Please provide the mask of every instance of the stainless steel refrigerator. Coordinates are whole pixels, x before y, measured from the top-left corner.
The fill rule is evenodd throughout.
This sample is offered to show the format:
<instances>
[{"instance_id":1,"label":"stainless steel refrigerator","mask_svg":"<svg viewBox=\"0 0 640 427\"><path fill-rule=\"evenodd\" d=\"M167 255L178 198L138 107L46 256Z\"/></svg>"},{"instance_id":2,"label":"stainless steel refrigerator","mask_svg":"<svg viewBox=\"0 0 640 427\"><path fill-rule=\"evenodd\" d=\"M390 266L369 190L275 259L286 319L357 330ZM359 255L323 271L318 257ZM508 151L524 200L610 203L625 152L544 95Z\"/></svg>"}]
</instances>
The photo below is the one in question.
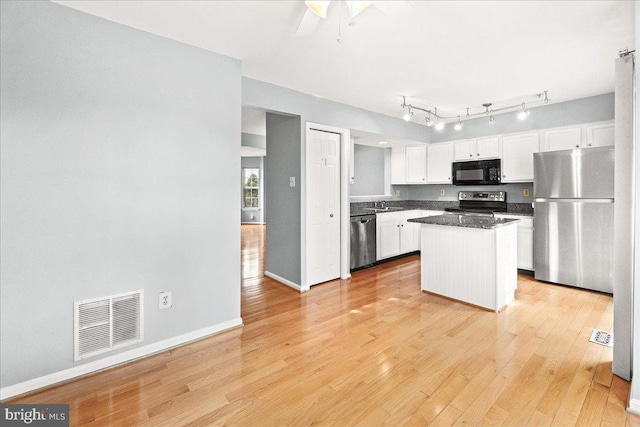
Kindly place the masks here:
<instances>
[{"instance_id":1,"label":"stainless steel refrigerator","mask_svg":"<svg viewBox=\"0 0 640 427\"><path fill-rule=\"evenodd\" d=\"M614 292L612 277L614 196L614 147L598 147L594 148L534 153L534 267L535 279L610 293Z\"/></svg>"}]
</instances>

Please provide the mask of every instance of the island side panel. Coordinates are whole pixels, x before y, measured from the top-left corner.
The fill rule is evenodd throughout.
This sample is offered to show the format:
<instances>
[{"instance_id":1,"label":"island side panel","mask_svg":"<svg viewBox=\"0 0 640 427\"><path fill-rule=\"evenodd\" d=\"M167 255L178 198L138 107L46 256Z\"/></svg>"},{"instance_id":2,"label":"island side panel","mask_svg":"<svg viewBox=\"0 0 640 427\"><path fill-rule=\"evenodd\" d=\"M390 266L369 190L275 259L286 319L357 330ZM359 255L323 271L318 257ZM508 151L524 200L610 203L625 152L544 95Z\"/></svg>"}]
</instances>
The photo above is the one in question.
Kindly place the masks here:
<instances>
[{"instance_id":1,"label":"island side panel","mask_svg":"<svg viewBox=\"0 0 640 427\"><path fill-rule=\"evenodd\" d=\"M517 225L509 225L495 229L496 233L496 248L497 252L496 261L497 283L496 306L498 309L511 302L515 299L515 293L517 286Z\"/></svg>"},{"instance_id":2,"label":"island side panel","mask_svg":"<svg viewBox=\"0 0 640 427\"><path fill-rule=\"evenodd\" d=\"M493 310L498 310L496 292L497 270L496 229L481 229L427 224L423 224L421 231L421 290L430 292Z\"/></svg>"}]
</instances>

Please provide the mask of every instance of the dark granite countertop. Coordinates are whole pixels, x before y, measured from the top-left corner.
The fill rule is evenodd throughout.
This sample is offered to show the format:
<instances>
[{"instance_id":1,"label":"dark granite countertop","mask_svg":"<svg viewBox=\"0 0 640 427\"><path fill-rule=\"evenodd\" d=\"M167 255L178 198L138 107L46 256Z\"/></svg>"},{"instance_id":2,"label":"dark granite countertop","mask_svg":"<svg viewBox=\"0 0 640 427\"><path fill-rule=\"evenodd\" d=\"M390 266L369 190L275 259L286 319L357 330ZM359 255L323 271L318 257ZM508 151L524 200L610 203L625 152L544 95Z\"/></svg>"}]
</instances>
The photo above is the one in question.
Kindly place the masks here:
<instances>
[{"instance_id":1,"label":"dark granite countertop","mask_svg":"<svg viewBox=\"0 0 640 427\"><path fill-rule=\"evenodd\" d=\"M491 229L519 222L519 219L497 218L486 216L465 215L445 214L447 215L442 215L419 218L412 219L408 219L408 222L413 222L423 224L430 224L448 226L453 226L470 228Z\"/></svg>"},{"instance_id":2,"label":"dark granite countertop","mask_svg":"<svg viewBox=\"0 0 640 427\"><path fill-rule=\"evenodd\" d=\"M385 202L385 205L394 209L387 212L406 210L428 210L443 211L447 208L457 208L460 204L456 201L436 201L414 200L403 200L399 201L391 200ZM510 215L533 216L533 210L531 203L507 203L507 212L499 214L502 215ZM350 204L350 216L356 216L379 213L365 208L374 208L374 202L354 202Z\"/></svg>"}]
</instances>

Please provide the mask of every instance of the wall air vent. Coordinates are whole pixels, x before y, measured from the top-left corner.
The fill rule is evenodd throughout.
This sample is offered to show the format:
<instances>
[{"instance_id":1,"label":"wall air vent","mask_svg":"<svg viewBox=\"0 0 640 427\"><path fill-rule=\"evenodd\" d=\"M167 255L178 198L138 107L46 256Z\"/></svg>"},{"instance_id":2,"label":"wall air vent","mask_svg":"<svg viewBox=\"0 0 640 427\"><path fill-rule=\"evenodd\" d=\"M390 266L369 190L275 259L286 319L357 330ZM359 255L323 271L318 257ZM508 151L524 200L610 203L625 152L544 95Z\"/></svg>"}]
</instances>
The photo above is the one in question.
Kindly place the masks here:
<instances>
[{"instance_id":1,"label":"wall air vent","mask_svg":"<svg viewBox=\"0 0 640 427\"><path fill-rule=\"evenodd\" d=\"M143 341L143 290L87 300L79 301L74 303L74 360L77 361L118 348L137 343Z\"/></svg>"}]
</instances>

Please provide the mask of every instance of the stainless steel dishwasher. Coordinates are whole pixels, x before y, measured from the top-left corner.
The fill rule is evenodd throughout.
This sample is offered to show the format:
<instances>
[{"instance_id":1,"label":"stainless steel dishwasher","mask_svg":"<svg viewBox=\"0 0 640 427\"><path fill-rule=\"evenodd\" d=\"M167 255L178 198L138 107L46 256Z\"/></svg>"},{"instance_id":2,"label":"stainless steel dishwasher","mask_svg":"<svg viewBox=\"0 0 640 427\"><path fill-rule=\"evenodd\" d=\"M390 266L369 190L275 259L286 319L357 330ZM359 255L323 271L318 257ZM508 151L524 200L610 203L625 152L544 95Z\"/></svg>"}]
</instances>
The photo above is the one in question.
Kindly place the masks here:
<instances>
[{"instance_id":1,"label":"stainless steel dishwasher","mask_svg":"<svg viewBox=\"0 0 640 427\"><path fill-rule=\"evenodd\" d=\"M350 268L354 269L373 264L376 260L376 214L369 215L351 216L351 229L350 233L351 251Z\"/></svg>"}]
</instances>

